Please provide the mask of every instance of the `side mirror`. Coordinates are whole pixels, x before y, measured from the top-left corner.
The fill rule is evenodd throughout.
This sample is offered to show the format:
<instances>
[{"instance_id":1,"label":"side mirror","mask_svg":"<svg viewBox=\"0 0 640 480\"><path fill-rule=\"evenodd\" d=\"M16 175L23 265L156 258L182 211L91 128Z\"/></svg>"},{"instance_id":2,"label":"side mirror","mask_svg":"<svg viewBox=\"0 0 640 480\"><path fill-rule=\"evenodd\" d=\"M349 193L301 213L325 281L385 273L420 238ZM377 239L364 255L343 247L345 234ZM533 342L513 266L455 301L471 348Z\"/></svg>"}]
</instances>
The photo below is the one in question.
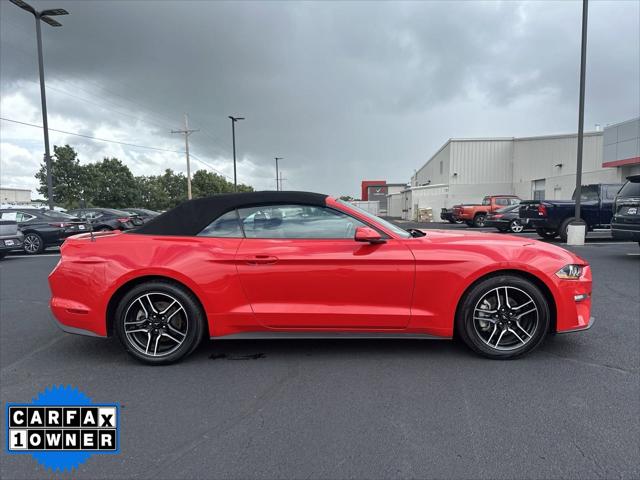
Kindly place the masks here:
<instances>
[{"instance_id":1,"label":"side mirror","mask_svg":"<svg viewBox=\"0 0 640 480\"><path fill-rule=\"evenodd\" d=\"M355 241L362 242L367 242L373 244L385 243L386 241L377 231L369 227L357 227L355 235Z\"/></svg>"}]
</instances>

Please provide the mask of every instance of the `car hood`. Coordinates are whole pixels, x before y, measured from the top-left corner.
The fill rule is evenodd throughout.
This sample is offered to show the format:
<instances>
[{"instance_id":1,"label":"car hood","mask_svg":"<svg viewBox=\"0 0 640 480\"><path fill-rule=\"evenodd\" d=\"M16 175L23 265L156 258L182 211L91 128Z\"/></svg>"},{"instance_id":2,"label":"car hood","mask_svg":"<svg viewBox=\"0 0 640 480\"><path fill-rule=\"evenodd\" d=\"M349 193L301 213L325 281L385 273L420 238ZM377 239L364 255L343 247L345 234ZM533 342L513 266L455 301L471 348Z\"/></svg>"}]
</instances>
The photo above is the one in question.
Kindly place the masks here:
<instances>
[{"instance_id":1,"label":"car hood","mask_svg":"<svg viewBox=\"0 0 640 480\"><path fill-rule=\"evenodd\" d=\"M523 248L539 250L540 254L552 256L561 262L587 264L587 262L572 252L553 244L519 236L494 233L467 231L427 229L422 231L426 235L417 239L427 243L445 246L449 245L458 249L468 249L492 250L501 254L505 255L510 251L519 250Z\"/></svg>"}]
</instances>

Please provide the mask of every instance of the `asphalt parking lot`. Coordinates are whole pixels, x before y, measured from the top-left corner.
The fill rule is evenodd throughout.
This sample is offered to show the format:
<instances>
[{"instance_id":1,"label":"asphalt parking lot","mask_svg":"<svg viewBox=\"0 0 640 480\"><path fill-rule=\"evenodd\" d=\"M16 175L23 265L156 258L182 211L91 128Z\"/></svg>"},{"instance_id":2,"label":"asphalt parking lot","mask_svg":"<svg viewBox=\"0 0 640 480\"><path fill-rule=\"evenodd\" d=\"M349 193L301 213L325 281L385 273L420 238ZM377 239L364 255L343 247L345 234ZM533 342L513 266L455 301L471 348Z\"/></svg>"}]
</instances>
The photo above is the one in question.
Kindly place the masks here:
<instances>
[{"instance_id":1,"label":"asphalt parking lot","mask_svg":"<svg viewBox=\"0 0 640 480\"><path fill-rule=\"evenodd\" d=\"M120 402L122 409L121 455L94 455L73 474L78 478L455 478L640 478L640 249L637 244L613 242L596 232L585 246L571 248L591 263L594 277L593 314L597 320L590 332L552 336L537 350L523 359L505 362L482 360L457 342L409 340L269 341L208 341L182 363L162 368L140 365L124 353L118 342L64 334L49 320L47 275L59 259L54 250L38 257L9 256L0 263L0 373L2 402L26 402L50 384L76 385L96 402ZM1 478L52 477L29 456L7 455L3 447Z\"/></svg>"}]
</instances>

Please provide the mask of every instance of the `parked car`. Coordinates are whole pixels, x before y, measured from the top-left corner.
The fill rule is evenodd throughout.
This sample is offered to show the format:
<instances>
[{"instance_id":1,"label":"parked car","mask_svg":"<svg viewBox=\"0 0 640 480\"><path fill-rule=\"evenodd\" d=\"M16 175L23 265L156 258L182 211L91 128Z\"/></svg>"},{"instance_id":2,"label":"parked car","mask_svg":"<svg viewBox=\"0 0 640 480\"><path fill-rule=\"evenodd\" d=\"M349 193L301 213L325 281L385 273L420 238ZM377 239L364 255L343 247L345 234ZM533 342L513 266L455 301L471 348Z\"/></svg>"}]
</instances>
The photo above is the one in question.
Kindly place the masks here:
<instances>
[{"instance_id":1,"label":"parked car","mask_svg":"<svg viewBox=\"0 0 640 480\"><path fill-rule=\"evenodd\" d=\"M519 205L517 204L502 208L494 212L487 215L484 223L485 227L494 227L503 232L522 233L526 228L530 228L527 219L520 219L519 214Z\"/></svg>"},{"instance_id":2,"label":"parked car","mask_svg":"<svg viewBox=\"0 0 640 480\"><path fill-rule=\"evenodd\" d=\"M442 208L441 211L440 217L441 219L453 224L458 224L463 222L463 220L458 219L454 214L454 210L455 208L461 206L459 205L454 205L451 209L446 208Z\"/></svg>"},{"instance_id":3,"label":"parked car","mask_svg":"<svg viewBox=\"0 0 640 480\"><path fill-rule=\"evenodd\" d=\"M15 220L24 235L23 248L26 254L38 254L48 247L61 245L67 237L87 231L89 226L78 218L59 211L32 209L12 209L0 209L0 220Z\"/></svg>"},{"instance_id":4,"label":"parked car","mask_svg":"<svg viewBox=\"0 0 640 480\"><path fill-rule=\"evenodd\" d=\"M492 196L485 196L481 204L464 204L454 207L453 215L457 219L464 221L468 226L477 227L483 227L487 214L510 205L516 205L520 203L520 198L514 195L494 195Z\"/></svg>"},{"instance_id":5,"label":"parked car","mask_svg":"<svg viewBox=\"0 0 640 480\"><path fill-rule=\"evenodd\" d=\"M129 230L143 223L141 219L134 223L135 216L128 212L120 210L105 208L85 208L81 209L69 210L67 213L74 215L90 223L91 228L95 231Z\"/></svg>"},{"instance_id":6,"label":"parked car","mask_svg":"<svg viewBox=\"0 0 640 480\"><path fill-rule=\"evenodd\" d=\"M637 241L640 245L640 175L628 176L626 182L618 193L614 202L614 213L611 224L612 238L620 240L628 240Z\"/></svg>"},{"instance_id":7,"label":"parked car","mask_svg":"<svg viewBox=\"0 0 640 480\"><path fill-rule=\"evenodd\" d=\"M567 230L569 225L575 218L575 190L571 200L541 200L523 201L520 207L519 214L522 219L528 219L531 226L535 228L539 236L546 239L552 239L559 235L563 241L567 241ZM588 231L598 227L609 227L613 214L613 204L617 193L623 184L593 184L581 186L581 218L585 221Z\"/></svg>"},{"instance_id":8,"label":"parked car","mask_svg":"<svg viewBox=\"0 0 640 480\"><path fill-rule=\"evenodd\" d=\"M130 215L135 215L141 219L143 223L145 223L155 217L161 214L160 213L152 210L141 208L126 208L122 210L132 214Z\"/></svg>"},{"instance_id":9,"label":"parked car","mask_svg":"<svg viewBox=\"0 0 640 480\"><path fill-rule=\"evenodd\" d=\"M273 191L217 195L188 201L131 232L108 232L71 237L61 248L61 259L48 277L52 295L50 307L63 331L101 337L116 335L130 355L149 364L174 363L194 351L203 338L258 338L379 337L460 338L474 351L489 358L508 359L527 353L541 343L548 334L585 330L591 326L591 268L581 257L557 246L512 236L462 231L402 229L351 204L325 195L302 192Z\"/></svg>"},{"instance_id":10,"label":"parked car","mask_svg":"<svg viewBox=\"0 0 640 480\"><path fill-rule=\"evenodd\" d=\"M21 250L24 236L22 232L18 228L18 223L14 220L0 220L0 259L4 258L10 251Z\"/></svg>"}]
</instances>

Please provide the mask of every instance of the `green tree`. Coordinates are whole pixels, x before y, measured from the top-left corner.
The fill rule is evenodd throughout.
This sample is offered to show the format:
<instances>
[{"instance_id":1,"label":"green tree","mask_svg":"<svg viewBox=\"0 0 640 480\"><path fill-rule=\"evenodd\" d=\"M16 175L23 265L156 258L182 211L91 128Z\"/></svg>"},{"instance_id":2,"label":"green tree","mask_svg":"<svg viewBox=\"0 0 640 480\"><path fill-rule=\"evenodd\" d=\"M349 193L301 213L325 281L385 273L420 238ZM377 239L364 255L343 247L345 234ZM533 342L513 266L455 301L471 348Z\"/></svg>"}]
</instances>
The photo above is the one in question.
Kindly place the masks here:
<instances>
[{"instance_id":1,"label":"green tree","mask_svg":"<svg viewBox=\"0 0 640 480\"><path fill-rule=\"evenodd\" d=\"M91 164L85 166L87 182L86 180L85 198L88 204L98 207L121 208L130 207L138 203L140 197L137 188L137 184L133 175L129 168L116 158L104 158L102 161Z\"/></svg>"},{"instance_id":2,"label":"green tree","mask_svg":"<svg viewBox=\"0 0 640 480\"><path fill-rule=\"evenodd\" d=\"M80 205L82 198L82 192L86 187L86 182L85 167L81 165L74 149L68 145L63 146L54 146L54 155L51 161L52 166L53 198L55 204L67 208L72 208ZM41 184L37 191L48 200L47 178L46 171L46 163L43 162L40 169L35 176Z\"/></svg>"},{"instance_id":3,"label":"green tree","mask_svg":"<svg viewBox=\"0 0 640 480\"><path fill-rule=\"evenodd\" d=\"M192 177L192 193L194 198L205 197L221 193L232 192L233 190L233 185L222 176L205 170L197 170Z\"/></svg>"}]
</instances>

